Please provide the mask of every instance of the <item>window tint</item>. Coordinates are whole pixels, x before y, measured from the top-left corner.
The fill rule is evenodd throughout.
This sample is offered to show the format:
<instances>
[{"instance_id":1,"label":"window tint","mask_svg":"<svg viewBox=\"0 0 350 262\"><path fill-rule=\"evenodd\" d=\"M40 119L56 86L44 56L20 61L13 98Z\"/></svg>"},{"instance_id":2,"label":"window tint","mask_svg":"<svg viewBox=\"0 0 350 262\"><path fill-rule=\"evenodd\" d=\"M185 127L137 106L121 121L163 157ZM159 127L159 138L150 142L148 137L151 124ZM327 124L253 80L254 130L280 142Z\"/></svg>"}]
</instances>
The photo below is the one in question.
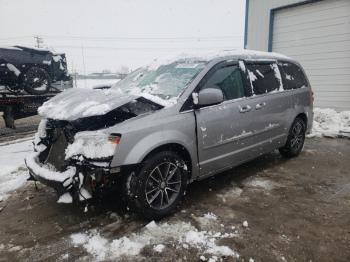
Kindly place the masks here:
<instances>
[{"instance_id":1,"label":"window tint","mask_svg":"<svg viewBox=\"0 0 350 262\"><path fill-rule=\"evenodd\" d=\"M278 65L282 68L282 77L284 81L285 85L285 89L295 89L303 87L304 86L308 86L306 78L303 72L300 67L294 64L286 62L282 62Z\"/></svg>"},{"instance_id":2,"label":"window tint","mask_svg":"<svg viewBox=\"0 0 350 262\"><path fill-rule=\"evenodd\" d=\"M236 65L231 65L229 66L221 67L211 74L211 75L201 88L201 89L210 88L217 88L222 90L225 100L229 100L244 97L244 88L242 79L239 67Z\"/></svg>"},{"instance_id":3,"label":"window tint","mask_svg":"<svg viewBox=\"0 0 350 262\"><path fill-rule=\"evenodd\" d=\"M277 65L272 63L262 63L260 64L247 64L246 66L248 70L249 76L252 83L254 94L258 95L259 94L264 94L279 89L281 80L276 75L278 71L276 72Z\"/></svg>"}]
</instances>

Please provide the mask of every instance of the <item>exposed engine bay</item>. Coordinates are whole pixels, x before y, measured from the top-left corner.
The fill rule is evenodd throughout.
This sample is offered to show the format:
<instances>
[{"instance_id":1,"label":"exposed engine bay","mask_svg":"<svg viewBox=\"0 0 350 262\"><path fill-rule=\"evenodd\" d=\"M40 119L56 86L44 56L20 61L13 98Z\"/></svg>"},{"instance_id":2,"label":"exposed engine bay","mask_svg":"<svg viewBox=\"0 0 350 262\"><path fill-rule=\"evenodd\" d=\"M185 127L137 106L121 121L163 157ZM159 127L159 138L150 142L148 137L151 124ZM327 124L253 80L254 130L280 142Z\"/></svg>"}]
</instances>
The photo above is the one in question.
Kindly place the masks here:
<instances>
[{"instance_id":1,"label":"exposed engine bay","mask_svg":"<svg viewBox=\"0 0 350 262\"><path fill-rule=\"evenodd\" d=\"M26 157L26 162L27 166L30 171L30 180L39 181L55 188L60 196L58 202L65 203L69 203L75 200L83 201L91 198L102 190L107 187L112 187L117 173L120 173L120 167L116 168L112 168L110 164L120 139L121 134L109 134L102 131L107 128L132 118L153 112L163 107L142 97L139 97L121 106L114 109L103 115L89 116L69 121L67 120L43 119L40 124L39 128L34 141L34 152L31 157Z\"/></svg>"}]
</instances>

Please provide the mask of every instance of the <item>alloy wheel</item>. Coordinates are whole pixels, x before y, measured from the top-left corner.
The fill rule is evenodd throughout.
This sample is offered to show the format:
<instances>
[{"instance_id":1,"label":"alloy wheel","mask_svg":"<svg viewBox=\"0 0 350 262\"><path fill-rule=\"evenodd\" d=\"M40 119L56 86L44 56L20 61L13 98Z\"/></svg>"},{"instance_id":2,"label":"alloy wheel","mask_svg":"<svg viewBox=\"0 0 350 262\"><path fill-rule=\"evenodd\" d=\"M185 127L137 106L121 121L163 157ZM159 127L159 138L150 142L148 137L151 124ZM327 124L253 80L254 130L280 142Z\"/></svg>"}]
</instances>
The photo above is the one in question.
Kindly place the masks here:
<instances>
[{"instance_id":1,"label":"alloy wheel","mask_svg":"<svg viewBox=\"0 0 350 262\"><path fill-rule=\"evenodd\" d=\"M146 182L145 193L147 202L151 207L155 209L160 210L164 209L168 207L175 201L178 196L180 192L181 184L181 172L176 164L169 162L163 162L155 167L150 173L148 177Z\"/></svg>"},{"instance_id":2,"label":"alloy wheel","mask_svg":"<svg viewBox=\"0 0 350 262\"><path fill-rule=\"evenodd\" d=\"M303 126L301 122L296 122L296 123L293 128L291 134L292 136L290 142L291 140L291 148L294 150L299 150L302 145L303 145L304 135Z\"/></svg>"}]
</instances>

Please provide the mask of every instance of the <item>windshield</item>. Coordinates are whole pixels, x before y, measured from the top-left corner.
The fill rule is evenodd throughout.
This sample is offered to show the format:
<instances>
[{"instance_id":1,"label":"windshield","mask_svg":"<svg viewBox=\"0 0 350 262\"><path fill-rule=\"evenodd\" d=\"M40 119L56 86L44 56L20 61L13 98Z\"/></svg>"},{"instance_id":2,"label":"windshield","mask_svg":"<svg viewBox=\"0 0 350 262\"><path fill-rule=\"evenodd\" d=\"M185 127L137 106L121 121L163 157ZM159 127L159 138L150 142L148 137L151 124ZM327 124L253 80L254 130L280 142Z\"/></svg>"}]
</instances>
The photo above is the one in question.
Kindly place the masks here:
<instances>
[{"instance_id":1,"label":"windshield","mask_svg":"<svg viewBox=\"0 0 350 262\"><path fill-rule=\"evenodd\" d=\"M205 67L206 61L181 60L154 68L152 66L141 68L133 72L120 81L113 85L112 89L117 89L123 93L139 95L140 94L148 94L156 96L164 100L169 100L178 97L195 76Z\"/></svg>"}]
</instances>

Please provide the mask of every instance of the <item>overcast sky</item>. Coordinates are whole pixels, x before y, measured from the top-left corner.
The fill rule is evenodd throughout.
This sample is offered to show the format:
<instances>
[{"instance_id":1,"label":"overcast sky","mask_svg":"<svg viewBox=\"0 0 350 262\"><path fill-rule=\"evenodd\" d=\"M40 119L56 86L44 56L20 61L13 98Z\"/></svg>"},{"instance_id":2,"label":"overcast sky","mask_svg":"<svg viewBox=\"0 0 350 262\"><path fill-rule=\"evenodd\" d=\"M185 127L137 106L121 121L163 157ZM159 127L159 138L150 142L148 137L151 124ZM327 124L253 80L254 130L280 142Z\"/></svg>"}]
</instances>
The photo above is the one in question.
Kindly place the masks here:
<instances>
[{"instance_id":1,"label":"overcast sky","mask_svg":"<svg viewBox=\"0 0 350 262\"><path fill-rule=\"evenodd\" d=\"M53 48L58 52L65 52L67 57L69 69L88 73L105 69L116 71L123 65L135 68L150 61L155 57L199 50L208 51L243 48L244 16L245 0L118 0L0 0L0 45L34 45L34 36L39 34L44 40L43 46Z\"/></svg>"}]
</instances>

